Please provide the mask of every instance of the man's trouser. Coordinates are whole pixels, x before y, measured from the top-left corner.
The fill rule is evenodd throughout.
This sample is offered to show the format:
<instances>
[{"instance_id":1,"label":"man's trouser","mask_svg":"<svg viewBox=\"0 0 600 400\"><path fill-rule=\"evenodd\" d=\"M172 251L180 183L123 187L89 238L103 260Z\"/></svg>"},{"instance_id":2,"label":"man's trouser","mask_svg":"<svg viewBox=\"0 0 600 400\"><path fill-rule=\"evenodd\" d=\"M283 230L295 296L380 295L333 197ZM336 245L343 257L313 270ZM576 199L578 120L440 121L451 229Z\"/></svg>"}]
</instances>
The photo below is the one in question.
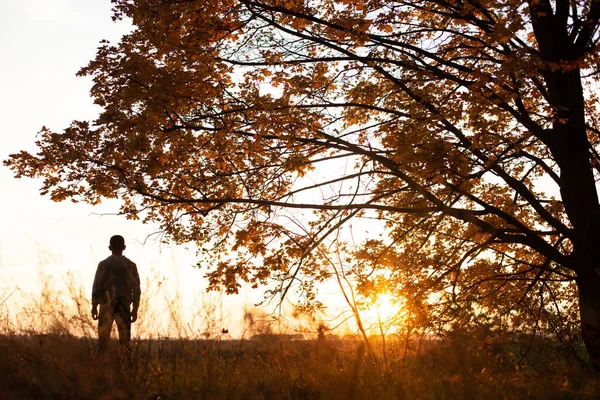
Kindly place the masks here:
<instances>
[{"instance_id":1,"label":"man's trouser","mask_svg":"<svg viewBox=\"0 0 600 400\"><path fill-rule=\"evenodd\" d=\"M104 353L107 348L113 323L113 321L116 322L118 330L120 344L125 348L129 348L129 344L131 336L131 317L130 306L118 301L113 304L109 303L101 303L99 308L98 329L98 335L99 339L98 344L98 353Z\"/></svg>"}]
</instances>

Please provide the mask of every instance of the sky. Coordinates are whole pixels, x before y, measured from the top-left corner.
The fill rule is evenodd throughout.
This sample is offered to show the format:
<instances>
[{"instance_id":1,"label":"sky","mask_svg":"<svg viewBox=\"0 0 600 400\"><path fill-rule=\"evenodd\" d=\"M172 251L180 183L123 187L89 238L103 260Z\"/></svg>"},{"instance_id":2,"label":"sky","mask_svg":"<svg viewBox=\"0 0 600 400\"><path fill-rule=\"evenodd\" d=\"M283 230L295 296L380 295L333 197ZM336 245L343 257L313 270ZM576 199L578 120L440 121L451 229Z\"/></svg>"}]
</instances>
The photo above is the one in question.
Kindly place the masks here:
<instances>
[{"instance_id":1,"label":"sky","mask_svg":"<svg viewBox=\"0 0 600 400\"><path fill-rule=\"evenodd\" d=\"M39 291L44 281L50 279L59 291L67 273L73 275L86 293L90 293L97 262L109 255L108 240L113 234L121 234L126 238L127 248L125 254L137 263L142 282L159 277L166 280L165 289L158 296L171 298L179 294L187 312L193 312L191 303L203 297L205 286L204 271L195 269L196 255L192 247L160 244L152 234L157 231L156 227L128 220L114 214L118 211L118 202L112 201L96 206L66 202L56 203L39 195L40 181L29 179L15 179L8 168L0 165L0 185L2 189L0 213L0 272L3 278L0 284L0 303L6 299L2 306L18 318L20 306ZM73 119L93 120L100 111L89 96L91 80L74 76L76 72L93 58L100 40L105 39L115 42L132 27L126 23L111 21L111 0L0 0L0 114L2 122L0 136L0 159L4 160L12 153L22 150L35 151L35 138L43 125L57 132L68 126ZM258 302L257 294L244 291L239 295L226 298L228 317L224 323L236 325L244 308ZM160 315L168 314L164 307L155 311Z\"/></svg>"},{"instance_id":2,"label":"sky","mask_svg":"<svg viewBox=\"0 0 600 400\"><path fill-rule=\"evenodd\" d=\"M66 277L72 276L85 294L90 294L97 262L109 255L108 240L114 234L124 235L127 245L125 255L137 263L142 283L142 291L152 292L153 313L163 322L155 329L169 335L167 302L179 295L183 317L187 319L198 313L204 302L221 304L220 323L236 337L242 334L244 312L262 299L262 291L243 288L237 296L205 295L205 271L194 268L197 260L193 246L162 244L157 239L155 226L143 224L139 221L129 221L118 215L118 201L106 201L97 206L67 202L56 203L38 194L42 182L31 179L16 179L8 168L0 165L0 220L2 224L0 231L0 308L18 321L23 305L39 296L41 288L48 282L57 290L63 290ZM75 76L76 72L94 58L100 40L115 42L132 27L126 22L113 23L110 0L0 0L0 159L4 161L10 154L24 150L35 152L36 135L44 125L54 131L63 130L74 120L94 120L100 111L89 95L92 80ZM321 292L325 303L336 304L332 313L339 316L339 295L325 287ZM151 282L162 281L160 289L150 289ZM265 312L274 311L271 305Z\"/></svg>"}]
</instances>

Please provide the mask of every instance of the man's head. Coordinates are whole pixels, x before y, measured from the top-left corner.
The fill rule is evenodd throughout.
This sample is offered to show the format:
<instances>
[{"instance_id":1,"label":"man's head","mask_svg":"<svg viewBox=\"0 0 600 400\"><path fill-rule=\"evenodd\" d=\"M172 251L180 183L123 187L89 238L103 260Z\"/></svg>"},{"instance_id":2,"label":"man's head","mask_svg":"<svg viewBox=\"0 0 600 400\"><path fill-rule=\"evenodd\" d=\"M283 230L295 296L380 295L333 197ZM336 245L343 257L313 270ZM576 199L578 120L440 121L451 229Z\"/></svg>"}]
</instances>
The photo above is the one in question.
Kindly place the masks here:
<instances>
[{"instance_id":1,"label":"man's head","mask_svg":"<svg viewBox=\"0 0 600 400\"><path fill-rule=\"evenodd\" d=\"M126 248L124 238L120 235L115 235L110 238L109 247L113 254L122 254L123 250Z\"/></svg>"}]
</instances>

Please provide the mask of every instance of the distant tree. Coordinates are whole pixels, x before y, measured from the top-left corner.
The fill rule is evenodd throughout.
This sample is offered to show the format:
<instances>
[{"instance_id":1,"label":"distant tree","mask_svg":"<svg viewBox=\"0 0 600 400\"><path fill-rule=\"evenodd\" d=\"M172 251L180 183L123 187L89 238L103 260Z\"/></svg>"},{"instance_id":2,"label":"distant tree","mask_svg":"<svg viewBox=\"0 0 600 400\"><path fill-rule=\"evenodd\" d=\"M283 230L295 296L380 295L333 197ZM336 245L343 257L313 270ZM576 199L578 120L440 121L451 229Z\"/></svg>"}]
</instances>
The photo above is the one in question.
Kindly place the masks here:
<instances>
[{"instance_id":1,"label":"distant tree","mask_svg":"<svg viewBox=\"0 0 600 400\"><path fill-rule=\"evenodd\" d=\"M385 290L404 298L405 308L455 318L487 318L512 326L545 327L561 334L564 327L580 318L584 342L595 367L600 370L600 210L596 182L599 165L598 81L600 1L376 0L254 0L113 0L116 19L131 18L136 28L116 45L102 44L95 59L78 74L93 77L92 97L105 110L94 123L76 121L61 133L42 129L36 154L21 152L4 161L18 176L44 178L42 192L56 201L67 199L97 203L103 198L121 198L125 216L157 222L177 242L193 241L216 253L209 276L211 284L235 292L243 280L258 285L278 280L274 293L285 295L291 287L303 290L307 304L315 300L313 283L331 277L332 266L354 276L363 295ZM360 218L381 226L381 234L353 244L338 233L348 224L361 230Z\"/></svg>"}]
</instances>

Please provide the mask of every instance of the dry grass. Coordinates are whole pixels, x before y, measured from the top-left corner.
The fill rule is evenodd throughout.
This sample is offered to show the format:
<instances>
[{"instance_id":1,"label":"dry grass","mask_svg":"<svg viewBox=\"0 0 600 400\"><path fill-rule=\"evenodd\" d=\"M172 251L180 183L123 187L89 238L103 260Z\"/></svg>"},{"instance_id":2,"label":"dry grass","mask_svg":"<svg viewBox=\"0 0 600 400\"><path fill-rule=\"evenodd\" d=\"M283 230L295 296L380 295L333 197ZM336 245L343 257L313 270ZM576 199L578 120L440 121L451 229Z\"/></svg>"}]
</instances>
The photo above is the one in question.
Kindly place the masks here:
<instances>
[{"instance_id":1,"label":"dry grass","mask_svg":"<svg viewBox=\"0 0 600 400\"><path fill-rule=\"evenodd\" d=\"M392 344L388 356L388 364L384 365L381 357L373 358L366 354L361 343L349 340L321 341L287 341L155 340L134 341L133 356L129 359L116 351L103 359L94 356L94 340L66 335L53 335L0 336L0 368L3 378L0 382L0 398L7 399L272 399L423 399L596 398L600 395L598 384L588 370L566 362L562 351L547 344L543 348L547 358L534 365L525 364L516 369L509 352L501 349L480 349L478 353L464 344L435 342L422 346L420 354L412 353L404 358L402 347Z\"/></svg>"},{"instance_id":2,"label":"dry grass","mask_svg":"<svg viewBox=\"0 0 600 400\"><path fill-rule=\"evenodd\" d=\"M218 336L213 307L208 307L200 313L210 335L189 334L173 306L169 313L175 327L181 330L179 339L137 339L132 342L132 356L121 355L115 340L107 358L96 358L94 324L89 315L89 301L71 280L64 293L56 293L50 284L38 296L32 297L18 317L19 327L4 311L0 312L0 400L5 399L491 399L548 398L553 399L600 398L600 384L588 367L579 363L574 355L550 340L495 335L489 332L485 335L462 332L442 340L427 340L407 342L393 337L386 338L385 355L380 351L384 347L373 337L371 344L378 354L368 355L362 341L352 339L300 340L225 340ZM146 315L146 323L139 328L152 332L152 319Z\"/></svg>"}]
</instances>

